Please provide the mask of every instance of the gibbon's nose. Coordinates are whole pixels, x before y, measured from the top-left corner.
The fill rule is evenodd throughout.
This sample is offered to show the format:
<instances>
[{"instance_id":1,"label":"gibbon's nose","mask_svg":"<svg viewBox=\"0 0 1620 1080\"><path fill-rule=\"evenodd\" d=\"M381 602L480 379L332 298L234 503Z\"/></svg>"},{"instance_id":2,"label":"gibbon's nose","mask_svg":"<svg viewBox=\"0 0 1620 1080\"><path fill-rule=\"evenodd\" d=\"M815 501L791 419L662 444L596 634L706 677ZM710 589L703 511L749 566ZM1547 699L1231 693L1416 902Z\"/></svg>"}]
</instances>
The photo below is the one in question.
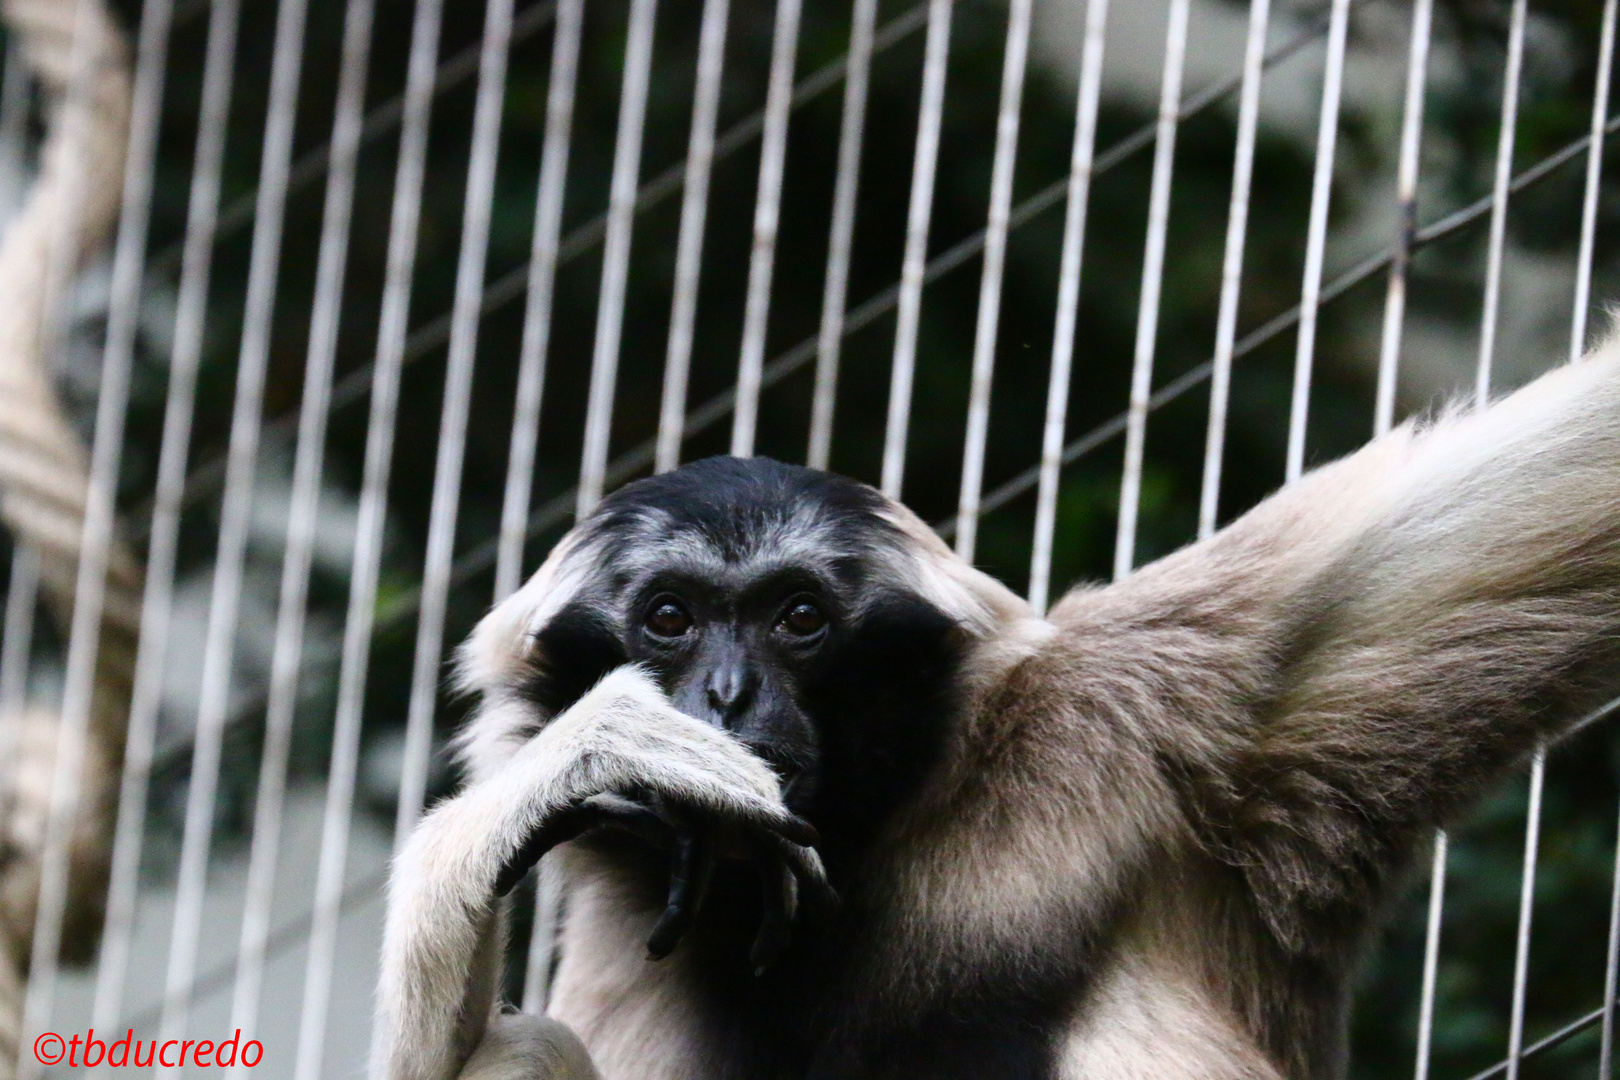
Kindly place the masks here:
<instances>
[{"instance_id":1,"label":"gibbon's nose","mask_svg":"<svg viewBox=\"0 0 1620 1080\"><path fill-rule=\"evenodd\" d=\"M759 676L745 663L737 660L727 660L720 663L708 674L705 687L707 703L724 725L728 726L751 706Z\"/></svg>"}]
</instances>

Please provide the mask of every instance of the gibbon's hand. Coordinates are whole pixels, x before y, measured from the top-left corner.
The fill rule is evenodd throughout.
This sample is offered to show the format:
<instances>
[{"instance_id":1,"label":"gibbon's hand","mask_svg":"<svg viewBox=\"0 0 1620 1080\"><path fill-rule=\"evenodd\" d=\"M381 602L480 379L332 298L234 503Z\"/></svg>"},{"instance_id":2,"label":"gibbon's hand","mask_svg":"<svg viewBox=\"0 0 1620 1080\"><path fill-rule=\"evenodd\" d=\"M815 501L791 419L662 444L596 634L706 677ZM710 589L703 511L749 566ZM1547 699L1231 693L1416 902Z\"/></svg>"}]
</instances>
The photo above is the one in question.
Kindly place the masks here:
<instances>
[{"instance_id":1,"label":"gibbon's hand","mask_svg":"<svg viewBox=\"0 0 1620 1080\"><path fill-rule=\"evenodd\" d=\"M815 830L783 806L776 776L768 765L727 732L675 710L645 672L632 666L617 669L512 754L510 760L425 816L397 858L391 879L378 1007L381 1055L372 1072L376 1078L446 1078L476 1043L490 1004L469 999L486 996L480 965L497 900L551 847L595 826L614 825L669 843L674 857L670 903L648 943L653 955L666 955L692 921L714 857L737 850L763 860L768 893L764 926L753 951L756 967L781 953L800 892L830 903L831 893L813 844Z\"/></svg>"},{"instance_id":2,"label":"gibbon's hand","mask_svg":"<svg viewBox=\"0 0 1620 1080\"><path fill-rule=\"evenodd\" d=\"M764 916L750 953L756 971L763 971L785 951L798 910L801 887L813 915L827 912L838 902L811 847L818 841L814 828L800 818L710 805L670 797L634 785L628 792L606 791L584 798L539 827L502 868L496 882L496 895L506 895L549 848L599 827L628 833L671 855L671 876L667 907L646 942L650 960L667 957L693 923L705 897L718 858L729 857L754 860L762 877Z\"/></svg>"},{"instance_id":3,"label":"gibbon's hand","mask_svg":"<svg viewBox=\"0 0 1620 1080\"><path fill-rule=\"evenodd\" d=\"M535 741L547 740L561 765L567 755L597 759L606 752L611 760L591 762L606 788L581 796L542 818L501 866L493 887L503 897L548 850L587 831L603 828L630 833L671 854L671 880L666 909L646 942L650 959L666 958L691 926L701 906L718 857L754 860L762 877L764 916L750 955L756 970L769 966L787 946L802 890L813 913L822 913L837 903L812 848L817 841L815 828L783 807L774 776L751 751L716 727L676 711L641 672L628 667L606 678L599 688L554 721ZM707 776L671 784L665 772L668 761L685 757L696 767L709 766ZM585 793L592 780L581 776L573 790Z\"/></svg>"},{"instance_id":4,"label":"gibbon's hand","mask_svg":"<svg viewBox=\"0 0 1620 1080\"><path fill-rule=\"evenodd\" d=\"M626 831L673 855L669 905L647 944L655 959L667 955L693 920L717 857L724 855L761 861L766 887L766 924L756 945L771 960L780 949L776 940L793 920L801 888L815 907L834 902L819 859L810 847L818 840L813 826L784 807L774 773L753 752L721 729L677 711L642 671L628 666L612 673L574 705L565 710L499 770L440 807L425 820L409 847L433 848L436 836L460 846L475 838L475 819L487 821L484 833L500 858L492 883L494 896L505 896L548 850L595 827ZM485 816L504 808L505 823Z\"/></svg>"}]
</instances>

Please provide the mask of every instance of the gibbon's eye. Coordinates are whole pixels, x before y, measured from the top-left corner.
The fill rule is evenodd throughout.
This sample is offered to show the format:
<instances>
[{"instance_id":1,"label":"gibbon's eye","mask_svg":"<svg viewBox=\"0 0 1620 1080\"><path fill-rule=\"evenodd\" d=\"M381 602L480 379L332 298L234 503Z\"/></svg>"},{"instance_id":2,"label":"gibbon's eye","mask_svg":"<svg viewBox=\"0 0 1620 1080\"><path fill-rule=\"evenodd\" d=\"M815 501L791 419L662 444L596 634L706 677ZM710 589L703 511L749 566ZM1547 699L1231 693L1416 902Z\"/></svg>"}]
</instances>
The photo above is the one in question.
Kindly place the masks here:
<instances>
[{"instance_id":1,"label":"gibbon's eye","mask_svg":"<svg viewBox=\"0 0 1620 1080\"><path fill-rule=\"evenodd\" d=\"M825 628L827 620L821 609L815 604L807 600L799 600L790 604L779 620L777 628L795 636L810 637Z\"/></svg>"},{"instance_id":2,"label":"gibbon's eye","mask_svg":"<svg viewBox=\"0 0 1620 1080\"><path fill-rule=\"evenodd\" d=\"M693 624L693 618L685 607L673 597L662 597L655 601L644 621L646 628L657 637L674 638L684 636Z\"/></svg>"}]
</instances>

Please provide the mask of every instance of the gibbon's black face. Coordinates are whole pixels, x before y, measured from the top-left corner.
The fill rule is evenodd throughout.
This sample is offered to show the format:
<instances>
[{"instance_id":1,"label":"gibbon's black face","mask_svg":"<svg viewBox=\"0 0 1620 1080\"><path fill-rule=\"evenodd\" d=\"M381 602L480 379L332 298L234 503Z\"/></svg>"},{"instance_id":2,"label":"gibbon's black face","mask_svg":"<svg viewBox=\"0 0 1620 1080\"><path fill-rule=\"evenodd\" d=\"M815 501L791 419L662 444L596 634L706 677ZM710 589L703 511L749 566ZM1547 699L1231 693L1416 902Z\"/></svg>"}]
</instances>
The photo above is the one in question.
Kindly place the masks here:
<instances>
[{"instance_id":1,"label":"gibbon's black face","mask_svg":"<svg viewBox=\"0 0 1620 1080\"><path fill-rule=\"evenodd\" d=\"M675 707L732 732L769 762L781 777L788 799L812 775L819 743L816 727L800 699L842 617L834 591L813 574L794 567L749 568L712 566L701 576L675 561L654 571L634 592L625 621L626 655L655 671Z\"/></svg>"},{"instance_id":2,"label":"gibbon's black face","mask_svg":"<svg viewBox=\"0 0 1620 1080\"><path fill-rule=\"evenodd\" d=\"M568 706L606 672L628 661L647 666L678 709L732 732L778 771L788 806L814 821L823 834L823 850L854 844L915 787L935 759L944 732L966 635L957 621L922 593L915 542L878 492L837 476L763 459L712 458L627 486L606 500L581 526L564 566L580 578L579 586L537 633L536 670L525 691L552 713Z\"/></svg>"}]
</instances>

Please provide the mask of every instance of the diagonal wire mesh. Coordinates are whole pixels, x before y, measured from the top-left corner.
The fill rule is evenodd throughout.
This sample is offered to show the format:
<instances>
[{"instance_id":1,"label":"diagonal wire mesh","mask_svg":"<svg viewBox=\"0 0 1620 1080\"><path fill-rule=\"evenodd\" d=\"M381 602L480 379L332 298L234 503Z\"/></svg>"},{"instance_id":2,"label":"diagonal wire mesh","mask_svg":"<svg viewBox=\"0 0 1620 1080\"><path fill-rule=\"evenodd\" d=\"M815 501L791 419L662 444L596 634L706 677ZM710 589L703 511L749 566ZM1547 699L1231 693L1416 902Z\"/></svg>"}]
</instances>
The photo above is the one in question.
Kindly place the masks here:
<instances>
[{"instance_id":1,"label":"diagonal wire mesh","mask_svg":"<svg viewBox=\"0 0 1620 1080\"><path fill-rule=\"evenodd\" d=\"M1558 354L1585 347L1593 298L1612 290L1602 145L1620 123L1608 105L1616 0L1593 12L1589 48L1550 76L1540 19L1577 18L1506 0L1482 16L1390 0L1253 0L1242 12L1208 0L800 5L496 0L452 9L433 1L147 3L139 14L130 163L105 319L69 328L106 356L84 417L96 416L76 625L52 630L27 538L11 546L0 651L0 711L60 693L66 720L84 712L111 519L140 547L145 578L101 952L92 972L54 971L63 896L45 893L27 1021L183 1033L209 1018L263 1034L272 1071L312 1080L363 1060L369 987L386 858L424 806L453 783L442 743L466 705L445 692L445 656L493 596L510 594L569 522L622 482L711 452L762 453L846 471L905 497L966 555L1025 589L1039 610L1071 579L1117 576L1229 519L1273 487L1467 385L1478 398L1529 375L1514 365L1548 301L1514 285L1535 252L1515 231L1561 220ZM1379 961L1404 978L1402 1036L1358 1034L1358 1051L1433 1075L1518 1076L1525 1060L1611 1062L1620 930L1620 875L1608 813L1602 894L1587 921L1607 933L1606 967L1578 988L1543 985L1563 935L1535 914L1566 830L1599 828L1568 811L1569 795L1613 780L1569 777L1551 749L1531 762L1526 825L1436 837L1426 895L1413 898ZM561 899L544 872L515 920L508 997L543 1008ZM1516 861L1515 903L1499 912L1512 955L1471 957L1456 915L1495 857ZM11 48L0 94L0 156L29 151L27 72ZM1439 70L1495 79L1501 106L1465 119ZM1452 1018L1471 1008L1493 1016L1493 1049L1460 1045ZM1496 979L1484 1004L1464 1002L1447 974L1463 963ZM1476 356L1464 377L1435 357Z\"/></svg>"}]
</instances>

